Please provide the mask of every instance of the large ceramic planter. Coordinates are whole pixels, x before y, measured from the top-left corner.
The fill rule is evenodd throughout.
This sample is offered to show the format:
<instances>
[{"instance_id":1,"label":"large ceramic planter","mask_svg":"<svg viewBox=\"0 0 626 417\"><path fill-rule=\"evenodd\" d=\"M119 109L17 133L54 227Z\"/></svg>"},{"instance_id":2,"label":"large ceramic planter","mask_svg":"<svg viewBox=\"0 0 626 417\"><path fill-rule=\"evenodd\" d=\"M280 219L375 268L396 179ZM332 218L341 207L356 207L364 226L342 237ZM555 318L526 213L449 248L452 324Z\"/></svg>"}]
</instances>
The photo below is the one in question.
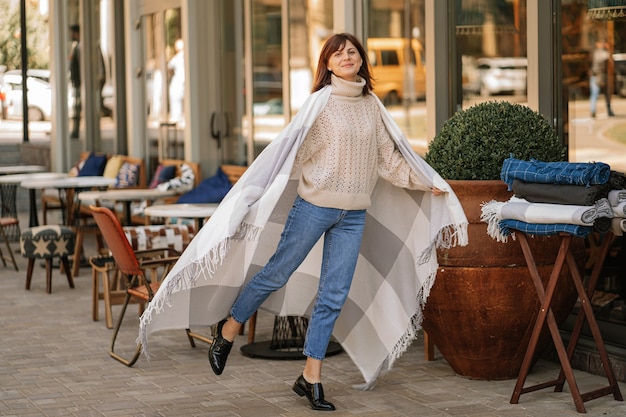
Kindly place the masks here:
<instances>
[{"instance_id":1,"label":"large ceramic planter","mask_svg":"<svg viewBox=\"0 0 626 417\"><path fill-rule=\"evenodd\" d=\"M517 378L539 307L539 302L518 241L510 239L507 243L497 242L487 235L487 225L480 221L481 204L490 200L505 201L512 196L502 181L448 181L462 204L469 221L469 245L438 251L439 269L425 307L423 327L448 363L458 375L474 379L499 380ZM558 237L536 237L528 239L545 286L560 244ZM566 318L577 298L573 284L569 278L561 280L556 292L553 310L558 324ZM584 241L575 238L576 251L582 251L577 258L584 262ZM548 330L544 329L540 343L540 348L550 341ZM566 267L562 273L568 273Z\"/></svg>"}]
</instances>

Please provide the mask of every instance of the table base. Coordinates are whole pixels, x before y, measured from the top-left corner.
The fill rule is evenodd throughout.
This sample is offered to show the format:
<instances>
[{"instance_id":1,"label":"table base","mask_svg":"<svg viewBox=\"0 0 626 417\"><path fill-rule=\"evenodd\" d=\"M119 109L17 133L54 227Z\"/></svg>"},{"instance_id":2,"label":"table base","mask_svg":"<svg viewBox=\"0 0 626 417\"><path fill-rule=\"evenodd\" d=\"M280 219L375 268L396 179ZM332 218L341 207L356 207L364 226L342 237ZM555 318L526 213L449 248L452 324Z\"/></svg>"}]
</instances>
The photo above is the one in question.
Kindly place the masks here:
<instances>
[{"instance_id":1,"label":"table base","mask_svg":"<svg viewBox=\"0 0 626 417\"><path fill-rule=\"evenodd\" d=\"M273 332L271 341L255 342L245 345L240 348L241 352L248 356L269 359L305 359L303 352L304 342L308 325L308 319L297 316L288 316L284 317L276 316L275 318ZM334 342L330 342L325 356L331 356L342 352L341 344Z\"/></svg>"},{"instance_id":2,"label":"table base","mask_svg":"<svg viewBox=\"0 0 626 417\"><path fill-rule=\"evenodd\" d=\"M621 393L593 312L590 300L600 275L602 265L607 254L613 237L612 232L605 235L586 289L584 287L582 277L570 248L572 235L567 234L561 235L561 243L557 257L546 288L544 288L525 234L521 232L516 232L541 304L539 312L510 403L517 404L521 395L527 393L554 386L554 392L562 392L565 381L567 381L577 412L586 413L584 402L611 394L618 401L623 401ZM571 360L580 336L586 318L604 368L609 385L581 394L576 382L571 364ZM581 307L566 350L553 313L550 307L561 270L566 262L580 301ZM557 379L527 387L524 386L536 349L540 334L546 321L562 367Z\"/></svg>"},{"instance_id":3,"label":"table base","mask_svg":"<svg viewBox=\"0 0 626 417\"><path fill-rule=\"evenodd\" d=\"M307 359L303 354L303 347L293 348L293 350L279 349L272 348L271 341L264 341L262 342L256 342L245 345L240 348L241 352L247 356L254 358L284 360L296 360ZM330 342L326 353L326 357L332 356L344 352L340 344L336 342Z\"/></svg>"}]
</instances>

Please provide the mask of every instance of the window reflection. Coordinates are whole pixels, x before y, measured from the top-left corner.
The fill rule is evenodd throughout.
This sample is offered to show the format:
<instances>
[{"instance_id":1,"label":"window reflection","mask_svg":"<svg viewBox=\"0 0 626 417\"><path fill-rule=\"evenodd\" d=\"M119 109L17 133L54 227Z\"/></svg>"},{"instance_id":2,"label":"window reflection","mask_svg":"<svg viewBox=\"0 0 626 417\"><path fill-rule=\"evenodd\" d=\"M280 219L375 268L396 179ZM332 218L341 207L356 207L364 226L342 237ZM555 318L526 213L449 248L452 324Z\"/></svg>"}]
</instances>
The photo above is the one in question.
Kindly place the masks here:
<instances>
[{"instance_id":1,"label":"window reflection","mask_svg":"<svg viewBox=\"0 0 626 417\"><path fill-rule=\"evenodd\" d=\"M577 162L599 161L609 164L612 170L626 173L626 123L623 118L626 113L626 20L596 20L588 17L588 1L569 1L561 0L561 35L562 41L561 72L563 100L562 110L564 135L569 147L569 160ZM626 268L626 242L623 236L615 238L603 266L591 303L605 342L621 346L626 345L624 330L626 323L626 286L623 279ZM595 232L586 240L592 254L596 252L602 237ZM593 266L594 258L588 260L586 267L588 273ZM594 62L594 56L603 57L604 63ZM571 331L572 321L564 326ZM578 304L572 314L578 311Z\"/></svg>"},{"instance_id":2,"label":"window reflection","mask_svg":"<svg viewBox=\"0 0 626 417\"><path fill-rule=\"evenodd\" d=\"M367 23L369 36L366 42L374 79L374 93L381 99L403 131L416 152L423 155L427 147L426 118L426 78L424 44L425 22L425 6L423 0L413 0L401 2L392 2L380 0L370 0L368 13L369 19Z\"/></svg>"},{"instance_id":3,"label":"window reflection","mask_svg":"<svg viewBox=\"0 0 626 417\"><path fill-rule=\"evenodd\" d=\"M463 109L478 102L492 99L526 103L527 79L526 0L457 0L456 18L457 52L460 57L460 75L462 92L459 96L459 103Z\"/></svg>"},{"instance_id":4,"label":"window reflection","mask_svg":"<svg viewBox=\"0 0 626 417\"><path fill-rule=\"evenodd\" d=\"M290 1L288 12L282 8L281 1L256 0L252 2L252 91L246 99L252 101L253 158L257 156L284 127L310 94L319 51L327 36L332 33L333 18L331 1L308 0L304 2L298 1ZM282 45L283 15L287 16L289 34L288 39L289 45ZM284 58L283 47L289 47L289 59Z\"/></svg>"}]
</instances>

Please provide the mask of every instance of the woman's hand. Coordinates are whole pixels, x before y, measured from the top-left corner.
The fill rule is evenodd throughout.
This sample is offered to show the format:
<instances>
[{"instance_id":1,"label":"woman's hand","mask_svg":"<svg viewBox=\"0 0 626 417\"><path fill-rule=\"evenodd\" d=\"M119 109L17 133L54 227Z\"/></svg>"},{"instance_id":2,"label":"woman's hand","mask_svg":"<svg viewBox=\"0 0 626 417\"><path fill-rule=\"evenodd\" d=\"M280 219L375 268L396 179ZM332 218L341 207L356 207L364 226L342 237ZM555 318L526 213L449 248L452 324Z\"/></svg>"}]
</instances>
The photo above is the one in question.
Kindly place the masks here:
<instances>
[{"instance_id":1,"label":"woman's hand","mask_svg":"<svg viewBox=\"0 0 626 417\"><path fill-rule=\"evenodd\" d=\"M441 195L445 193L446 192L436 187L432 187L431 190L432 194L436 196Z\"/></svg>"}]
</instances>

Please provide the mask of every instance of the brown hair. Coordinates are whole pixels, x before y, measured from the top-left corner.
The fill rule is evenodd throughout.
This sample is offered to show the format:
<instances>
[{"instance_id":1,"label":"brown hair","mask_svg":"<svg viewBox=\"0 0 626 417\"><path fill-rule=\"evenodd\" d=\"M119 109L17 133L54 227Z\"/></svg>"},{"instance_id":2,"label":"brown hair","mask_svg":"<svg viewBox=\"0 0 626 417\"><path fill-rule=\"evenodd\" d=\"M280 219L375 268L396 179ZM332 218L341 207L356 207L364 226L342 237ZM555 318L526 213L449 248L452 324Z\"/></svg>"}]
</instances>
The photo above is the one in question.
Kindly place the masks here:
<instances>
[{"instance_id":1,"label":"brown hair","mask_svg":"<svg viewBox=\"0 0 626 417\"><path fill-rule=\"evenodd\" d=\"M363 62L361 67L358 72L358 76L365 80L365 84L363 88L363 96L373 89L369 60L366 52L360 41L354 35L347 33L334 34L326 40L320 54L316 72L315 79L312 91L318 91L327 85L331 84L331 73L327 67L329 59L333 53L344 48L348 40L355 46L359 53Z\"/></svg>"}]
</instances>

